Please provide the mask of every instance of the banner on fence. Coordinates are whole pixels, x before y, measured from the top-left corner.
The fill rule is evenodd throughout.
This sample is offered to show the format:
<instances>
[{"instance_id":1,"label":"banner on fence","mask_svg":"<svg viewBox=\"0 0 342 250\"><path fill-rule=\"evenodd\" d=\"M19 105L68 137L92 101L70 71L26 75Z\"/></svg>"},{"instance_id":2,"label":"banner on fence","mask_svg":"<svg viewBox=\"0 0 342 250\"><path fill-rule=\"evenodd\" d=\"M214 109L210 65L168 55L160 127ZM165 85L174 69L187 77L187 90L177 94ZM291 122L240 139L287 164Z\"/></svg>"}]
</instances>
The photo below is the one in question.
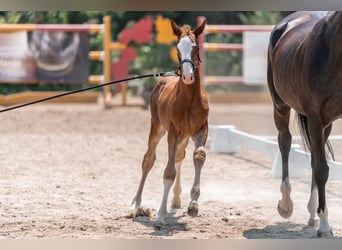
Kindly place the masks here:
<instances>
[{"instance_id":1,"label":"banner on fence","mask_svg":"<svg viewBox=\"0 0 342 250\"><path fill-rule=\"evenodd\" d=\"M258 85L267 83L267 48L270 36L270 32L243 32L243 43L244 47L243 56L243 80L246 85Z\"/></svg>"},{"instance_id":2,"label":"banner on fence","mask_svg":"<svg viewBox=\"0 0 342 250\"><path fill-rule=\"evenodd\" d=\"M87 33L48 31L36 31L29 33L25 32L14 32L0 33L0 82L22 81L69 82L88 82L90 64L89 59L89 39Z\"/></svg>"},{"instance_id":3,"label":"banner on fence","mask_svg":"<svg viewBox=\"0 0 342 250\"><path fill-rule=\"evenodd\" d=\"M8 33L0 33L0 81L17 81L26 80L30 81L35 80L36 76L36 70L35 61L32 54L28 47L28 43L27 32L12 32Z\"/></svg>"}]
</instances>

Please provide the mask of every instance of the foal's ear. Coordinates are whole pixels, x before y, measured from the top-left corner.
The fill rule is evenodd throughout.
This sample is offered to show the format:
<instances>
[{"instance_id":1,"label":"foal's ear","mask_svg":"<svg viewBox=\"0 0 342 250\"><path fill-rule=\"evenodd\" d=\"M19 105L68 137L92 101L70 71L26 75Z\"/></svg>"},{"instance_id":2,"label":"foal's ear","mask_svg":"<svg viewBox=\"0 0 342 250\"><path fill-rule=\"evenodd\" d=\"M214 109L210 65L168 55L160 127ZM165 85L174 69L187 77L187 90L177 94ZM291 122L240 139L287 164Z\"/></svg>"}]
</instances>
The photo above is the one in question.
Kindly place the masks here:
<instances>
[{"instance_id":1,"label":"foal's ear","mask_svg":"<svg viewBox=\"0 0 342 250\"><path fill-rule=\"evenodd\" d=\"M195 36L198 36L202 34L206 25L206 21L207 23L206 19L204 20L203 20L202 24L197 27L193 32L194 32Z\"/></svg>"},{"instance_id":2,"label":"foal's ear","mask_svg":"<svg viewBox=\"0 0 342 250\"><path fill-rule=\"evenodd\" d=\"M172 20L170 20L171 25L173 32L173 34L177 36L178 38L181 34L181 30L179 26Z\"/></svg>"}]
</instances>

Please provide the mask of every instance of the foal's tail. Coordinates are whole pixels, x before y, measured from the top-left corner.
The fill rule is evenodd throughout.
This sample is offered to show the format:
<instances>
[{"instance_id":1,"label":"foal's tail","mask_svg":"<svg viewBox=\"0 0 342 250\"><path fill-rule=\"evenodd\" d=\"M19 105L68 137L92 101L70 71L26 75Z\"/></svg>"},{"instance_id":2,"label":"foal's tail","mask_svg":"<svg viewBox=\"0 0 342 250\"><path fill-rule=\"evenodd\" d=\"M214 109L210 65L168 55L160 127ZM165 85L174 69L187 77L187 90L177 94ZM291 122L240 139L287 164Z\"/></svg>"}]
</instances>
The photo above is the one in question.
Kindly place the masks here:
<instances>
[{"instance_id":1,"label":"foal's tail","mask_svg":"<svg viewBox=\"0 0 342 250\"><path fill-rule=\"evenodd\" d=\"M297 116L299 123L300 134L302 135L303 141L304 146L311 152L312 147L311 142L310 136L308 132L308 127L307 116L297 113ZM331 144L328 139L326 143L328 151L327 153L326 151L326 156L328 157L330 153L330 155L333 160L335 160L334 155L333 149Z\"/></svg>"}]
</instances>

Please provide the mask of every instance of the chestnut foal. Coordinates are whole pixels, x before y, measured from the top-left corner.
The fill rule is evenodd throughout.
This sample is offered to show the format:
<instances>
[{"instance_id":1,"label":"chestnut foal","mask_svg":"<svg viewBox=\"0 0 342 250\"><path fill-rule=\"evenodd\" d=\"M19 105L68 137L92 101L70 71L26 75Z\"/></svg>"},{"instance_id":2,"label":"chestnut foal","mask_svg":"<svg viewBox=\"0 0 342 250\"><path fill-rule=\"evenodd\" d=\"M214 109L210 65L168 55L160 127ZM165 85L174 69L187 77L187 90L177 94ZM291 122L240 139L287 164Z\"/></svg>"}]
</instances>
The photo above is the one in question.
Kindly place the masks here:
<instances>
[{"instance_id":1,"label":"chestnut foal","mask_svg":"<svg viewBox=\"0 0 342 250\"><path fill-rule=\"evenodd\" d=\"M151 120L151 124L147 150L142 161L142 173L140 183L135 197L132 203L135 207L133 217L145 214L141 206L142 194L143 188L148 174L152 168L156 159L156 148L160 140L167 131L168 151L168 161L164 171L163 180L164 190L162 200L158 214L158 220L164 223L167 215L167 202L170 189L174 183L173 191L172 208L181 208L181 186L180 182L181 166L182 162L185 157L185 151L190 137L194 141L195 147L193 154L193 160L195 168L195 176L193 185L191 191L191 199L188 209L188 214L192 216L197 216L198 212L198 200L200 193L200 178L201 170L206 158L205 145L207 139L208 129L208 114L209 110L208 101L204 86L201 82L199 65L200 63L198 37L202 34L206 24L206 21L193 30L188 24L180 28L174 21L170 21L173 32L177 37L177 46L179 62L179 77L175 76L168 76L161 79L153 89L150 101Z\"/></svg>"}]
</instances>

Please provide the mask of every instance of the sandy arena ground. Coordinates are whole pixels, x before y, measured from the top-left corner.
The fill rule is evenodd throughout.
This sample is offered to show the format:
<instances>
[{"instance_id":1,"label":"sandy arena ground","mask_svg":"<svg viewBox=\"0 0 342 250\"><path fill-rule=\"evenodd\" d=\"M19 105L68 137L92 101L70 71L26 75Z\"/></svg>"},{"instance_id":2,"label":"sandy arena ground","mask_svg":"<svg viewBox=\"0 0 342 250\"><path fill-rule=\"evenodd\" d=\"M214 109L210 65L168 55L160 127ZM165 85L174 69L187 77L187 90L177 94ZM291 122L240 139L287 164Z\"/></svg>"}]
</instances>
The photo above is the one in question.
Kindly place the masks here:
<instances>
[{"instance_id":1,"label":"sandy arena ground","mask_svg":"<svg viewBox=\"0 0 342 250\"><path fill-rule=\"evenodd\" d=\"M1 114L0 139L0 237L21 239L44 238L67 239L71 238L128 239L155 239L159 238L176 239L225 239L315 238L316 229L307 226L308 214L306 208L310 187L310 176L292 180L292 195L295 206L293 216L289 219L284 219L279 216L276 208L280 194L279 190L280 180L271 178L272 158L244 149L235 155L211 153L208 148L207 159L202 172L201 187L201 195L199 201L199 217L193 218L186 214L194 172L191 156L194 144L189 144L187 156L183 165L182 179L183 191L182 198L183 208L171 215L170 225L160 225L155 218L139 217L134 221L125 217L136 191L141 172L141 161L146 149L149 127L150 112L138 107L118 107L105 111L101 104L41 104ZM257 135L275 136L276 132L273 123L271 104L211 104L209 123L214 124L234 125L240 130ZM143 194L143 204L155 210L159 208L162 195L162 175L167 159L166 138L163 138L158 148L156 164L148 177ZM327 187L327 199L331 224L336 238L342 237L342 181L329 180ZM342 160L342 147L335 143L336 158ZM342 123L336 123L333 134L342 134Z\"/></svg>"}]
</instances>

